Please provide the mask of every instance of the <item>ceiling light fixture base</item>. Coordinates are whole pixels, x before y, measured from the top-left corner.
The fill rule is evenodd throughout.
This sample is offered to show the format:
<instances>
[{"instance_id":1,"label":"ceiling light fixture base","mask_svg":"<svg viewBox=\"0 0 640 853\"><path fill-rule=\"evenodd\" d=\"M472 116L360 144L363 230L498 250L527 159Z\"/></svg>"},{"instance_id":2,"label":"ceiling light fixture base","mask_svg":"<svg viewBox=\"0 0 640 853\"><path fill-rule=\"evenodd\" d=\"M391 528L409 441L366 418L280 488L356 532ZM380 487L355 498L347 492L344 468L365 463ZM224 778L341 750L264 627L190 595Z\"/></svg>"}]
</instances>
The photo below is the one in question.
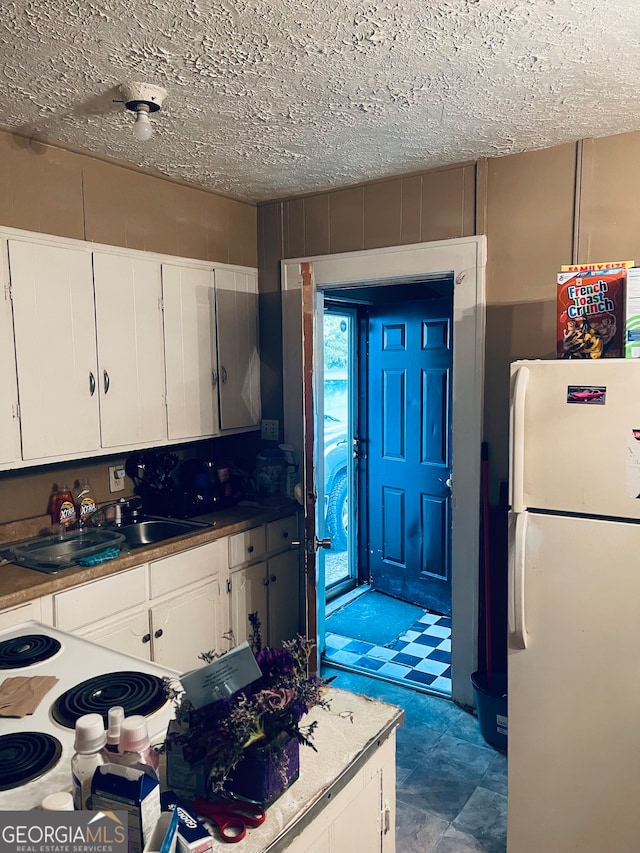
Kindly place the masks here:
<instances>
[{"instance_id":1,"label":"ceiling light fixture base","mask_svg":"<svg viewBox=\"0 0 640 853\"><path fill-rule=\"evenodd\" d=\"M167 91L162 87L151 84L139 82L133 82L120 85L120 92L126 108L135 112L142 106L146 106L150 113L156 112L161 109L163 102L167 95Z\"/></svg>"}]
</instances>

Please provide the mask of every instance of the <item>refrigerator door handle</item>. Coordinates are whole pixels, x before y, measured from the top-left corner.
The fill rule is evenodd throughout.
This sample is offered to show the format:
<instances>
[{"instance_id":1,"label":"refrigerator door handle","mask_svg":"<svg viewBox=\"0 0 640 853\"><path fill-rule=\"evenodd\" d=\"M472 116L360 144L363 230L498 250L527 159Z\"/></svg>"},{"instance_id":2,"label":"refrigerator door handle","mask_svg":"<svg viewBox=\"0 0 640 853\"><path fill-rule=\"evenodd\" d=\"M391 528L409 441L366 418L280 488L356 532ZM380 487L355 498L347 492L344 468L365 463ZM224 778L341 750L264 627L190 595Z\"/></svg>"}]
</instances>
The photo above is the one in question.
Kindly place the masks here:
<instances>
[{"instance_id":1,"label":"refrigerator door handle","mask_svg":"<svg viewBox=\"0 0 640 853\"><path fill-rule=\"evenodd\" d=\"M528 635L526 627L525 610L525 551L527 528L528 514L525 512L515 515L515 528L513 550L510 556L509 564L510 614L510 646L519 649L526 649L528 644Z\"/></svg>"},{"instance_id":2,"label":"refrigerator door handle","mask_svg":"<svg viewBox=\"0 0 640 853\"><path fill-rule=\"evenodd\" d=\"M511 508L516 513L522 513L526 508L524 502L524 440L525 406L526 396L529 378L529 367L519 367L515 375L511 411Z\"/></svg>"}]
</instances>

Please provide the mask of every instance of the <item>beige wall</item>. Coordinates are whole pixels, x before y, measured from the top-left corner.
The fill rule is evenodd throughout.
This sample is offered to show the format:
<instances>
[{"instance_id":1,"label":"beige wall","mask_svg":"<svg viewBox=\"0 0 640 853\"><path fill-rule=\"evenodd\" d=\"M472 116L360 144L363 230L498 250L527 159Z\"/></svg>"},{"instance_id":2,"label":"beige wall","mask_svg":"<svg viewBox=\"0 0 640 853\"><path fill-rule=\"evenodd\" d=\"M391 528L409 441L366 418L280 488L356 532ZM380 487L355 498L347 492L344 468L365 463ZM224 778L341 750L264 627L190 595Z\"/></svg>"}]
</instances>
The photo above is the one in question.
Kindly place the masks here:
<instances>
[{"instance_id":1,"label":"beige wall","mask_svg":"<svg viewBox=\"0 0 640 853\"><path fill-rule=\"evenodd\" d=\"M508 379L510 362L516 358L554 357L556 274L561 264L575 261L640 260L640 133L631 133L494 159L476 164L459 164L441 170L261 205L258 209L259 264L265 309L264 328L279 330L278 258L290 258L486 233L488 246L485 399L485 438L489 444L492 503L497 503L501 485L508 477ZM274 370L263 400L266 417L281 417L281 389ZM263 355L271 364L281 366L279 334L263 338Z\"/></svg>"},{"instance_id":2,"label":"beige wall","mask_svg":"<svg viewBox=\"0 0 640 853\"><path fill-rule=\"evenodd\" d=\"M257 215L255 206L119 164L105 161L0 131L0 225L100 243L226 263L257 266ZM89 477L100 502L131 494L133 484L128 479L126 491L110 496L108 489L108 464L122 463L123 455L94 462L74 463L0 473L0 523L44 515L53 484L66 479L70 485L81 476ZM185 447L183 453L197 454L199 447Z\"/></svg>"},{"instance_id":3,"label":"beige wall","mask_svg":"<svg viewBox=\"0 0 640 853\"><path fill-rule=\"evenodd\" d=\"M387 246L486 233L488 241L485 436L489 444L493 503L497 501L499 484L507 480L508 396L508 364L517 357L549 357L555 350L555 276L560 264L573 260L640 259L640 133L632 133L442 169L290 199L253 206L136 170L0 132L0 224L64 236L237 264L258 265L260 272L261 340L263 411L265 417L282 419L282 364L279 273L279 259ZM42 505L41 496L55 479L56 469L50 466L37 472L0 475L0 521L18 517L10 507L20 506L20 513ZM102 498L107 462L86 469Z\"/></svg>"}]
</instances>

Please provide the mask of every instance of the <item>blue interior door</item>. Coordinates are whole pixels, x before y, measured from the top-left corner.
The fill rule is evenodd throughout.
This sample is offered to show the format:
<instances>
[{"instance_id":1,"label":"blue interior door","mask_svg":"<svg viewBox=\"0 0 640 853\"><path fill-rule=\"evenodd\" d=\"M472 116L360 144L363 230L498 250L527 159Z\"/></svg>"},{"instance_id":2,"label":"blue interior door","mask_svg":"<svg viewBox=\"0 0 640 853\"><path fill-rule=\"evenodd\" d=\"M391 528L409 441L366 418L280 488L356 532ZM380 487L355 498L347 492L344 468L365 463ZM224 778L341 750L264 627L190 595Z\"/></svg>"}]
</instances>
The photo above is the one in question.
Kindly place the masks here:
<instances>
[{"instance_id":1,"label":"blue interior door","mask_svg":"<svg viewBox=\"0 0 640 853\"><path fill-rule=\"evenodd\" d=\"M372 588L443 614L451 614L451 460L452 294L429 299L370 309L367 419L369 504L369 566Z\"/></svg>"}]
</instances>

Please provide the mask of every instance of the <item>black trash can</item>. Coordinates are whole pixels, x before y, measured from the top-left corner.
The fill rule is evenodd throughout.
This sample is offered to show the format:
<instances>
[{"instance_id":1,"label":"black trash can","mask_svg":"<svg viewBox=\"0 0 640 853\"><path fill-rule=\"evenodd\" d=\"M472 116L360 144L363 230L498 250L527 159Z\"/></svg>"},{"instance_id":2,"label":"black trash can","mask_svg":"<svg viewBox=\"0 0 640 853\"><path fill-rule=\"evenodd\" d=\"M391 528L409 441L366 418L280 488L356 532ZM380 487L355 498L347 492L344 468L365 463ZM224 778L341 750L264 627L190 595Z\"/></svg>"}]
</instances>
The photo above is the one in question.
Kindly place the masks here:
<instances>
[{"instance_id":1,"label":"black trash can","mask_svg":"<svg viewBox=\"0 0 640 853\"><path fill-rule=\"evenodd\" d=\"M491 686L488 684L487 675L480 671L472 673L471 678L474 689L478 719L481 733L486 742L490 745L504 752L507 752L508 709L507 702L507 680L506 673L497 673L492 676Z\"/></svg>"}]
</instances>

